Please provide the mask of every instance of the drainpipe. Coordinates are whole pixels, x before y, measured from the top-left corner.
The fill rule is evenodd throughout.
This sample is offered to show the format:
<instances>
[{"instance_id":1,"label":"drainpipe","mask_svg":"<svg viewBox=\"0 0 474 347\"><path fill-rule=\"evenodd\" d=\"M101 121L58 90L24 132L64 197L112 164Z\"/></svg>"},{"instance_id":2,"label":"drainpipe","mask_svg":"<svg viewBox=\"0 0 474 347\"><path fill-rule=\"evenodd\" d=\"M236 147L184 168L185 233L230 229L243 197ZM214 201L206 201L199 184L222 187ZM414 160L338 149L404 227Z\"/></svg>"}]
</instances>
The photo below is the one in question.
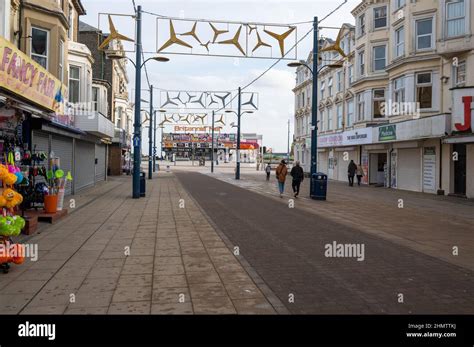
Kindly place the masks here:
<instances>
[{"instance_id":1,"label":"drainpipe","mask_svg":"<svg viewBox=\"0 0 474 347\"><path fill-rule=\"evenodd\" d=\"M391 148L389 152L389 157L387 158L388 166L388 187L391 188L392 188L391 176L392 162L391 160L393 151L394 151L393 145L391 145Z\"/></svg>"},{"instance_id":2,"label":"drainpipe","mask_svg":"<svg viewBox=\"0 0 474 347\"><path fill-rule=\"evenodd\" d=\"M440 140L440 145L439 156L440 156L439 163L439 182L438 186L439 186L437 193L437 195L445 195L445 193L443 189L442 188L442 176L443 164L442 166L443 160L443 155L442 151L443 147L443 141L441 137Z\"/></svg>"}]
</instances>

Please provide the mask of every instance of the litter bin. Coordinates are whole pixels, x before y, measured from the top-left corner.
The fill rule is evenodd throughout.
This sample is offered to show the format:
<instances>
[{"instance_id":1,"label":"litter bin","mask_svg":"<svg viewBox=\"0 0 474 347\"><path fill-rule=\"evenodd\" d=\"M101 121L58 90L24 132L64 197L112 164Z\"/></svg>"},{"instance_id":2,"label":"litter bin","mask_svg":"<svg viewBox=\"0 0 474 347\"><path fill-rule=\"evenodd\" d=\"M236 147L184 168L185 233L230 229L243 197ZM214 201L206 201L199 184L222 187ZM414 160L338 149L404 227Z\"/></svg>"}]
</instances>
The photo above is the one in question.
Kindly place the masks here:
<instances>
[{"instance_id":1,"label":"litter bin","mask_svg":"<svg viewBox=\"0 0 474 347\"><path fill-rule=\"evenodd\" d=\"M327 190L327 175L323 173L319 172L314 174L313 174L311 178L311 182L312 190L310 194L312 199L319 200L326 200Z\"/></svg>"},{"instance_id":2,"label":"litter bin","mask_svg":"<svg viewBox=\"0 0 474 347\"><path fill-rule=\"evenodd\" d=\"M140 172L140 195L141 197L145 197L146 187L146 173L144 172Z\"/></svg>"}]
</instances>

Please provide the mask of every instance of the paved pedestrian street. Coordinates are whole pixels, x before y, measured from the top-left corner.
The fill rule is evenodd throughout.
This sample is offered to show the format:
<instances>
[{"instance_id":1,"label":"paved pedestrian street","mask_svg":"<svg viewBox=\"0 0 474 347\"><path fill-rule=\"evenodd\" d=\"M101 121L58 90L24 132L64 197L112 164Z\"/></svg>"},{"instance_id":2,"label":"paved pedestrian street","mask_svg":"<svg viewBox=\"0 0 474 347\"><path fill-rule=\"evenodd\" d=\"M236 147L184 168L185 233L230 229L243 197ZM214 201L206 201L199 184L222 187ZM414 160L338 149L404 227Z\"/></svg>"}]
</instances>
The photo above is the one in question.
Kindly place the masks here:
<instances>
[{"instance_id":1,"label":"paved pedestrian street","mask_svg":"<svg viewBox=\"0 0 474 347\"><path fill-rule=\"evenodd\" d=\"M156 179L147 182L147 197L137 200L130 197L130 177L113 178L107 183L77 198L77 210L55 225L42 227L40 233L22 242L39 245L39 259L35 262L29 260L21 265L13 266L9 273L0 275L0 313L5 314L195 314L259 314L286 313L286 309L251 268L247 268L233 254L202 212L172 174L161 174Z\"/></svg>"},{"instance_id":2,"label":"paved pedestrian street","mask_svg":"<svg viewBox=\"0 0 474 347\"><path fill-rule=\"evenodd\" d=\"M294 201L288 190L282 200L277 196L275 179L266 182L262 173L244 168L241 181L236 181L228 169L211 175L205 168L172 167L172 172L161 171L148 181L146 198L131 199L130 176L114 178L73 198L77 207L66 217L53 225L42 224L38 234L20 240L26 244L37 244L39 248L38 262L27 260L23 265L13 265L8 274L0 274L0 312L4 314L267 314L444 313L474 313L474 301L472 203L468 201L378 188L348 187L341 183L329 182L328 202L320 202L307 199L307 182L303 185L301 197ZM363 244L363 252L347 257L327 253L326 246L336 244ZM459 246L459 255L453 256L452 246ZM404 199L404 208L397 208L398 199Z\"/></svg>"}]
</instances>

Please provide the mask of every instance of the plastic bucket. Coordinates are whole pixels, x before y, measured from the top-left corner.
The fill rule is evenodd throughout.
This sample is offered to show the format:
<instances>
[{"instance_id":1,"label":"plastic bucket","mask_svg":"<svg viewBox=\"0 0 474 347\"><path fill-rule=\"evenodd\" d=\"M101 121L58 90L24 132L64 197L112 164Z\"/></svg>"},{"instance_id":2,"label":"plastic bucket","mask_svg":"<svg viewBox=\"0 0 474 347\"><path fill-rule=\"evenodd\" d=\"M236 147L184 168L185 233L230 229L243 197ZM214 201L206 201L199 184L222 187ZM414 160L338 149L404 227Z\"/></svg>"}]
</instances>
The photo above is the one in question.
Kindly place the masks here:
<instances>
[{"instance_id":1,"label":"plastic bucket","mask_svg":"<svg viewBox=\"0 0 474 347\"><path fill-rule=\"evenodd\" d=\"M46 213L55 213L57 212L58 196L56 195L45 195L44 198L44 208Z\"/></svg>"}]
</instances>

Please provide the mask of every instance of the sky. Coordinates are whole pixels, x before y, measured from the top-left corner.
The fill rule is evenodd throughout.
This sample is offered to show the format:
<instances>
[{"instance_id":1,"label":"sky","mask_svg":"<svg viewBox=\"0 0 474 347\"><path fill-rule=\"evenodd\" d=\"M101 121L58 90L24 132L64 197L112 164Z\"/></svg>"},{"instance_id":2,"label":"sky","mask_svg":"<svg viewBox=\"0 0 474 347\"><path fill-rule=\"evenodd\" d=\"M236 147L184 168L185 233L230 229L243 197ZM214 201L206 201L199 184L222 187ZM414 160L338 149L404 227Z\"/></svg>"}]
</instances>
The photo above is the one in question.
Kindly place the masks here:
<instances>
[{"instance_id":1,"label":"sky","mask_svg":"<svg viewBox=\"0 0 474 347\"><path fill-rule=\"evenodd\" d=\"M315 15L321 19L345 0L237 0L135 0L136 5L141 5L143 10L155 14L172 17L226 21L288 24L311 21ZM166 63L151 62L147 63L149 81L154 87L166 90L219 91L231 91L247 84L273 64L276 59L233 58L169 54L170 61ZM288 119L290 119L290 132L293 136L294 114L294 95L292 91L295 85L295 69L287 66L288 61L283 60L245 91L257 92L259 101L258 109L255 113L242 116L241 132L246 133L257 133L263 135L263 144L276 152L286 152L287 145ZM81 17L82 21L108 32L106 17L98 13L134 14L132 0L81 0L88 14ZM149 14L143 14L143 51L155 52L157 44L157 17ZM334 14L326 19L321 25L332 27L340 27L345 21L353 24L354 20L350 12L361 0L348 0L346 4ZM133 20L128 17L113 17L115 25L120 33L134 38L135 33ZM312 47L312 33L297 45L297 59L306 59ZM133 95L135 77L133 66L128 63L129 89ZM298 24L297 35L298 39L311 29L312 23ZM323 36L335 38L338 30L324 29L319 33ZM229 125L237 117L227 113L225 132L233 132ZM147 153L147 130L142 136L143 150ZM145 73L142 69L142 89L147 87ZM135 53L127 53L131 59L135 60ZM165 132L172 131L172 126L167 126ZM153 104L159 109L159 101ZM149 99L145 92L143 99ZM146 104L141 107L149 108ZM146 53L145 57L152 56Z\"/></svg>"}]
</instances>

